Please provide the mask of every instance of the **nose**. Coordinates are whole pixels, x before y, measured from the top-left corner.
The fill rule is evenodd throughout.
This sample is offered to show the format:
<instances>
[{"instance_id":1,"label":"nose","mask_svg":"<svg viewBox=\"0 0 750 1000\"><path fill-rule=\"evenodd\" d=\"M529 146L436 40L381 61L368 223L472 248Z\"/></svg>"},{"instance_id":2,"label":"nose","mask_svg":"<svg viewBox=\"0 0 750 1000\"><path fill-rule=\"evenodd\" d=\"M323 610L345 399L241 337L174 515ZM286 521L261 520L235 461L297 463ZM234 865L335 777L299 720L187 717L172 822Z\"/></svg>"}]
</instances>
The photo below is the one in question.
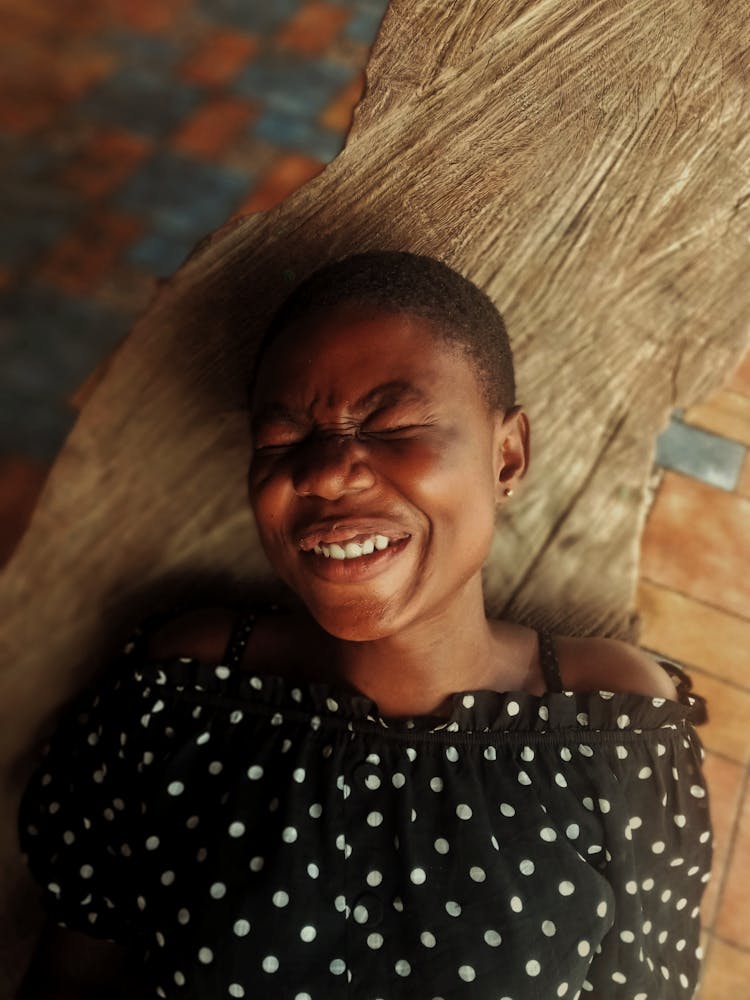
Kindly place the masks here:
<instances>
[{"instance_id":1,"label":"nose","mask_svg":"<svg viewBox=\"0 0 750 1000\"><path fill-rule=\"evenodd\" d=\"M334 500L350 492L355 493L370 489L375 482L375 477L369 463L365 445L350 435L336 434L313 436L300 451L293 473L293 485L298 496L317 496L325 499Z\"/></svg>"}]
</instances>

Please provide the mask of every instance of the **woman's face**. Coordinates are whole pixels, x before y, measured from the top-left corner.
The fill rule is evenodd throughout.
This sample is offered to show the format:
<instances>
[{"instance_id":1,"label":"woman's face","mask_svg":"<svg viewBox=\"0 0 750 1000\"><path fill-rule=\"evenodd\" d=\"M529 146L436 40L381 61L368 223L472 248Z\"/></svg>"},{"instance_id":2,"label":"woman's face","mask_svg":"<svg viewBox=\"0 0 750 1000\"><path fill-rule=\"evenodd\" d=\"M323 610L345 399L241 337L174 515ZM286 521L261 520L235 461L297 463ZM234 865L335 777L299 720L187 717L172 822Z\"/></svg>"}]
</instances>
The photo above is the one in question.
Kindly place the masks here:
<instances>
[{"instance_id":1,"label":"woman's face","mask_svg":"<svg viewBox=\"0 0 750 1000\"><path fill-rule=\"evenodd\" d=\"M474 370L462 351L440 340L428 320L405 313L378 312L351 304L313 321L285 331L275 340L261 363L252 408L253 450L249 473L249 496L264 549L277 574L296 592L325 631L344 639L367 640L393 634L411 624L439 617L471 582L474 587L491 542L497 502L524 470L527 428L525 415L513 412L507 419L487 408Z\"/></svg>"}]
</instances>

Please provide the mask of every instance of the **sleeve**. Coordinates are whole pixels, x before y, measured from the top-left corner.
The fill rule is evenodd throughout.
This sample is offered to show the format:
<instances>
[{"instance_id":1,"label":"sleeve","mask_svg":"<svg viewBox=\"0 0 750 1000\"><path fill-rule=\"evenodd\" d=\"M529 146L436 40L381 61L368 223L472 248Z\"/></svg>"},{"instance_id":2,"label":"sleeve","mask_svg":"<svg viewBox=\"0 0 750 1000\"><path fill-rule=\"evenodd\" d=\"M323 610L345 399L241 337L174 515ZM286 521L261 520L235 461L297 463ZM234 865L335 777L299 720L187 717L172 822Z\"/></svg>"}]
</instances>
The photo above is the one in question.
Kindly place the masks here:
<instances>
[{"instance_id":1,"label":"sleeve","mask_svg":"<svg viewBox=\"0 0 750 1000\"><path fill-rule=\"evenodd\" d=\"M139 786L140 769L129 753L127 716L129 699L126 685L120 681L121 670L113 670L114 677L84 692L66 712L22 794L18 818L19 841L26 865L42 890L42 905L56 925L122 944L130 943L136 926L137 894L131 869L135 863L133 833L140 815Z\"/></svg>"}]
</instances>

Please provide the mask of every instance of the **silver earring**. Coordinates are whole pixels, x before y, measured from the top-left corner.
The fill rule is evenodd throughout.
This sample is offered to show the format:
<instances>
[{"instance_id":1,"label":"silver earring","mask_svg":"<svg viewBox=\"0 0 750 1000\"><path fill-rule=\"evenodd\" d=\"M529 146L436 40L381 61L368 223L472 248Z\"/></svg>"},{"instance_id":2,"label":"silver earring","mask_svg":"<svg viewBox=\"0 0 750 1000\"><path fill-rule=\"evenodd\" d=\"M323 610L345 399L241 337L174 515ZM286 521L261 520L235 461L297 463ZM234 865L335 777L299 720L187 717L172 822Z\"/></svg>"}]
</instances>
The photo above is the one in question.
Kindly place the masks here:
<instances>
[{"instance_id":1,"label":"silver earring","mask_svg":"<svg viewBox=\"0 0 750 1000\"><path fill-rule=\"evenodd\" d=\"M512 497L513 495L513 489L511 488L505 488L504 493L507 497Z\"/></svg>"}]
</instances>

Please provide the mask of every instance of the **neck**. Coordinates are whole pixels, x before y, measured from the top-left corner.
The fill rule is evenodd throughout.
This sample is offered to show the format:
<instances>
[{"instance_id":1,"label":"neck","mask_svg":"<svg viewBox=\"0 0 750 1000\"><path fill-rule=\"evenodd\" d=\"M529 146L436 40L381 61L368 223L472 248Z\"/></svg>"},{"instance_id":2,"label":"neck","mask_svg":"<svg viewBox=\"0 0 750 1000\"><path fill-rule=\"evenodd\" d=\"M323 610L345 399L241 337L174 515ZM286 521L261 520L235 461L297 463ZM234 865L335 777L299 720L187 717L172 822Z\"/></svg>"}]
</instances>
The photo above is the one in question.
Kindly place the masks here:
<instances>
[{"instance_id":1,"label":"neck","mask_svg":"<svg viewBox=\"0 0 750 1000\"><path fill-rule=\"evenodd\" d=\"M367 641L336 640L336 676L376 702L382 715L391 717L441 713L453 692L492 686L497 645L491 625L484 612L481 577L477 574L448 606L390 635Z\"/></svg>"}]
</instances>

